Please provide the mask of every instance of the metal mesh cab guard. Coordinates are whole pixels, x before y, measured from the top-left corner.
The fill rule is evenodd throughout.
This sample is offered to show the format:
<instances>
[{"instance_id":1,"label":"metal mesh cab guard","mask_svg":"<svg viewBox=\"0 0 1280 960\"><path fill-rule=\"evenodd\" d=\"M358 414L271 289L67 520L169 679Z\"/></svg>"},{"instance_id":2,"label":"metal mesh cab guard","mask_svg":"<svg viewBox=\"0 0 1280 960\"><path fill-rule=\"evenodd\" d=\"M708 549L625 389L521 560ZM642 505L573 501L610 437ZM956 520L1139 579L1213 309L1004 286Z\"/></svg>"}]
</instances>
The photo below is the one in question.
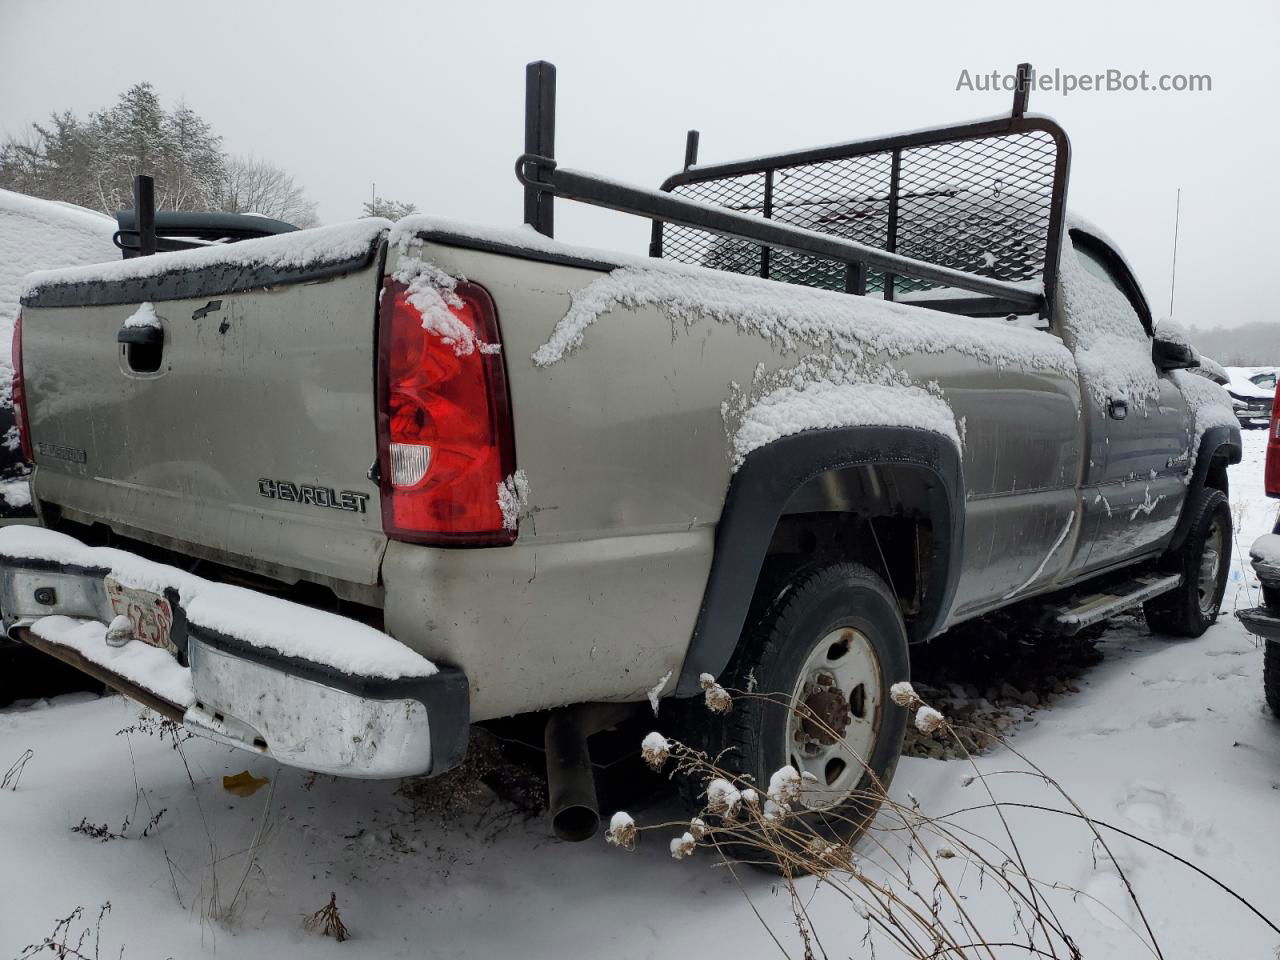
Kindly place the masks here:
<instances>
[{"instance_id":1,"label":"metal mesh cab guard","mask_svg":"<svg viewBox=\"0 0 1280 960\"><path fill-rule=\"evenodd\" d=\"M689 167L665 181L661 189L682 197L848 239L917 260L1020 285L1053 291L1070 149L1064 132L1052 120L1024 115L722 164ZM937 288L941 284L880 270L867 271L864 279L844 264L658 221L654 226L650 255L798 284L859 293L878 291L888 300Z\"/></svg>"},{"instance_id":2,"label":"metal mesh cab guard","mask_svg":"<svg viewBox=\"0 0 1280 960\"><path fill-rule=\"evenodd\" d=\"M721 164L698 165L698 131L689 131L684 168L654 191L559 167L554 158L555 70L540 61L527 67L526 152L516 161L517 176L525 186L525 220L544 233L552 234L551 198L559 196L654 219L650 255L742 274L864 295L869 293L955 312L977 314L1048 313L1055 288L1070 162L1070 145L1064 130L1048 118L1025 115L1031 67L1020 64L1011 116Z\"/></svg>"}]
</instances>

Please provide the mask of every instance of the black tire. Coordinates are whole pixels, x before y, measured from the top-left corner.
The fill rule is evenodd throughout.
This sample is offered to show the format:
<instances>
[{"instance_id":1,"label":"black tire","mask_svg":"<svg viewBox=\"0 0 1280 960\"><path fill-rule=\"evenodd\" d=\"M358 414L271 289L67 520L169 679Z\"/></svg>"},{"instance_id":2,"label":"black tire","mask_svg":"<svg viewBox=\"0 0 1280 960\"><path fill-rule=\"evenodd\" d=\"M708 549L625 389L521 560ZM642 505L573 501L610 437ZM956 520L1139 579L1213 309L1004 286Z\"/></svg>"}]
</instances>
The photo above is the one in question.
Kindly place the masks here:
<instances>
[{"instance_id":1,"label":"black tire","mask_svg":"<svg viewBox=\"0 0 1280 960\"><path fill-rule=\"evenodd\" d=\"M773 700L738 695L728 715L713 715L699 699L691 705L685 725L686 740L718 760L717 766L757 785L762 795L775 771L791 763L786 730L792 711L782 702L795 690L807 661L825 643L830 651L829 634L850 627L863 637L877 664L879 677L878 700L867 702L865 688L858 703L865 717L868 702L880 703L879 722L862 776L844 800L800 817L805 828L831 841L852 842L861 833L880 803L874 798L889 785L899 759L909 714L890 700L891 684L909 679L909 656L906 632L896 598L881 578L862 564L838 563L795 572L782 589L770 589L771 599L756 606L756 617L748 622L731 663L718 680L726 688L784 695ZM705 783L692 776L680 784L684 797L695 813L705 807ZM767 869L778 869L773 861L762 861L762 850L729 844L720 848L731 856ZM850 767L850 780L858 771Z\"/></svg>"},{"instance_id":2,"label":"black tire","mask_svg":"<svg viewBox=\"0 0 1280 960\"><path fill-rule=\"evenodd\" d=\"M1181 547L1166 558L1162 566L1166 571L1182 573L1183 581L1179 587L1144 604L1146 619L1151 631L1185 637L1200 637L1217 618L1229 574L1232 548L1232 517L1227 496L1217 489L1204 487L1186 508L1191 511L1191 526ZM1217 562L1211 576L1201 567L1210 539L1216 540Z\"/></svg>"},{"instance_id":3,"label":"black tire","mask_svg":"<svg viewBox=\"0 0 1280 960\"><path fill-rule=\"evenodd\" d=\"M1280 643L1268 641L1263 641L1264 655L1263 682L1265 698L1268 705L1273 714L1280 718Z\"/></svg>"}]
</instances>

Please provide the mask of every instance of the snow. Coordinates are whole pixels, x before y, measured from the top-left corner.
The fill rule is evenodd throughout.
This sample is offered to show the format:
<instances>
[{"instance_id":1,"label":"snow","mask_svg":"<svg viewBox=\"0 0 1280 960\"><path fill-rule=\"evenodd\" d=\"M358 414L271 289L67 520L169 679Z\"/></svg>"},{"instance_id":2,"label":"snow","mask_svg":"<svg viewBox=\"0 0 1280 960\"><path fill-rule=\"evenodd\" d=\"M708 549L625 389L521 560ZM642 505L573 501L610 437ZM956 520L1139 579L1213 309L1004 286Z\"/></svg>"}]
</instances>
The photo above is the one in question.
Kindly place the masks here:
<instances>
[{"instance_id":1,"label":"snow","mask_svg":"<svg viewBox=\"0 0 1280 960\"><path fill-rule=\"evenodd\" d=\"M35 526L10 526L0 529L0 556L45 560L104 570L124 585L161 594L169 587L176 589L189 622L287 656L295 656L351 674L393 679L430 676L438 672L434 664L387 635L358 621L240 587L208 581L172 567L109 548L88 547L64 534Z\"/></svg>"},{"instance_id":2,"label":"snow","mask_svg":"<svg viewBox=\"0 0 1280 960\"><path fill-rule=\"evenodd\" d=\"M1192 416L1193 425L1188 466L1183 478L1189 481L1194 474L1195 464L1199 453L1200 441L1207 429L1220 426L1235 427L1240 423L1234 412L1231 397L1224 388L1208 379L1185 370L1174 370L1170 375L1173 381L1185 398Z\"/></svg>"},{"instance_id":3,"label":"snow","mask_svg":"<svg viewBox=\"0 0 1280 960\"><path fill-rule=\"evenodd\" d=\"M64 284L150 278L176 271L193 270L215 266L287 269L351 260L367 253L373 243L391 227L391 222L380 218L366 218L360 220L227 244L213 245L195 249L164 253L101 264L40 271L27 275L20 291L24 298L46 288Z\"/></svg>"},{"instance_id":4,"label":"snow","mask_svg":"<svg viewBox=\"0 0 1280 960\"><path fill-rule=\"evenodd\" d=\"M801 798L802 781L800 775L794 767L788 765L774 771L771 775L767 790L767 797L784 810Z\"/></svg>"},{"instance_id":5,"label":"snow","mask_svg":"<svg viewBox=\"0 0 1280 960\"><path fill-rule=\"evenodd\" d=\"M179 707L186 708L194 702L190 670L181 666L168 651L137 641L118 647L109 646L106 641L107 626L95 621L59 616L48 616L36 621L31 628L34 633L47 641L76 651L87 660L106 668Z\"/></svg>"},{"instance_id":6,"label":"snow","mask_svg":"<svg viewBox=\"0 0 1280 960\"><path fill-rule=\"evenodd\" d=\"M161 328L162 324L156 313L154 305L150 302L143 302L124 322L123 326L127 328Z\"/></svg>"},{"instance_id":7,"label":"snow","mask_svg":"<svg viewBox=\"0 0 1280 960\"><path fill-rule=\"evenodd\" d=\"M945 717L939 711L929 706L922 706L917 710L914 723L917 729L924 734L933 734L945 725Z\"/></svg>"},{"instance_id":8,"label":"snow","mask_svg":"<svg viewBox=\"0 0 1280 960\"><path fill-rule=\"evenodd\" d=\"M1203 354L1199 354L1200 366L1192 371L1221 385L1229 382L1230 377L1225 368L1215 360Z\"/></svg>"},{"instance_id":9,"label":"snow","mask_svg":"<svg viewBox=\"0 0 1280 960\"><path fill-rule=\"evenodd\" d=\"M529 497L529 485L527 475L523 470L517 470L500 483L497 489L497 502L502 514L504 528L508 530L517 530L519 519L528 507Z\"/></svg>"},{"instance_id":10,"label":"snow","mask_svg":"<svg viewBox=\"0 0 1280 960\"><path fill-rule=\"evenodd\" d=\"M15 956L79 905L92 923L102 902L113 903L102 925L100 956L209 958L219 960L312 954L336 958L353 949L370 960L423 955L561 960L591 951L623 959L709 953L750 960L781 956L754 911L769 924L791 956L803 955L785 891L776 877L746 869L725 870L705 845L679 864L671 861L670 839L702 834L673 800L639 801L627 810L635 824L667 824L627 852L598 839L577 845L551 841L545 819L527 820L487 793L456 822L411 813L396 792L404 784L316 777L205 740L186 740L180 756L165 739L119 729L136 726L139 710L122 699L75 695L0 709L0 774L29 748L34 751L16 791L0 790L0 859L21 869L0 900L0 957ZM1260 649L1229 611L1258 602L1244 548L1271 528L1276 506L1262 492L1265 431L1245 434L1245 461L1230 472L1238 544L1223 615L1201 640L1154 637L1135 619L1113 625L1100 645L1105 659L1078 681L1081 690L1029 714L1011 744L1045 768L1088 814L1164 846L1214 874L1275 919L1280 833L1272 829L1280 787L1280 724L1262 705ZM1151 957L1120 921L1142 929L1120 880L1086 827L1067 817L1004 807L1028 868L1046 881L1078 889L1041 888L1088 960ZM1272 957L1280 938L1209 882L1143 845L1105 831L1169 958ZM986 802L978 770L1001 801L1068 807L1040 778L1000 774L1021 764L1009 750L997 749L976 762L903 758L890 793L905 805L914 794L926 815L942 815ZM831 956L870 957L866 921L842 895L804 879L798 887L815 931ZM1017 940L1015 909L952 841L944 843L958 855L938 862L977 924ZM305 931L300 919L328 902L332 890L355 940L340 945ZM1001 840L996 812L983 808L952 817L957 827ZM251 799L224 791L221 777L247 770L272 782ZM128 836L104 843L70 832L84 817ZM912 860L900 844L881 851L869 842L861 847L863 869L873 874L889 853ZM156 830L142 838L141 827L159 808L167 809ZM899 957L877 934L875 957ZM247 876L236 910L226 906ZM998 958L1027 955L1012 947Z\"/></svg>"},{"instance_id":11,"label":"snow","mask_svg":"<svg viewBox=\"0 0 1280 960\"><path fill-rule=\"evenodd\" d=\"M637 838L637 827L632 817L625 812L619 811L612 815L606 835L606 839L609 844L627 849L633 849Z\"/></svg>"},{"instance_id":12,"label":"snow","mask_svg":"<svg viewBox=\"0 0 1280 960\"><path fill-rule=\"evenodd\" d=\"M659 711L659 703L661 695L673 675L674 670L670 670L657 681L653 687L648 690L646 696L652 708L654 715L657 716Z\"/></svg>"},{"instance_id":13,"label":"snow","mask_svg":"<svg viewBox=\"0 0 1280 960\"><path fill-rule=\"evenodd\" d=\"M669 844L669 848L672 858L676 860L682 860L690 856L694 853L696 846L696 842L691 832L685 832L681 836L671 839Z\"/></svg>"},{"instance_id":14,"label":"snow","mask_svg":"<svg viewBox=\"0 0 1280 960\"><path fill-rule=\"evenodd\" d=\"M610 310L660 305L678 328L705 318L732 325L789 352L803 346L845 353L857 361L880 353L892 359L911 353L938 354L951 349L999 367L1018 365L1037 370L1054 370L1075 377L1075 365L1068 350L1044 333L987 319L944 315L928 309L722 272L709 268L567 244L546 237L529 228L499 228L418 214L398 221L390 234L391 244L404 244L421 233L438 233L611 265L613 270L573 293L571 307L532 358L540 366L554 365L583 344L590 327Z\"/></svg>"},{"instance_id":15,"label":"snow","mask_svg":"<svg viewBox=\"0 0 1280 960\"><path fill-rule=\"evenodd\" d=\"M713 778L708 784L706 790L707 809L712 813L722 816L728 819L732 819L741 801L741 792L729 781L723 778Z\"/></svg>"},{"instance_id":16,"label":"snow","mask_svg":"<svg viewBox=\"0 0 1280 960\"><path fill-rule=\"evenodd\" d=\"M919 698L912 685L906 681L900 681L891 685L890 696L894 703L905 708L912 708L920 703Z\"/></svg>"},{"instance_id":17,"label":"snow","mask_svg":"<svg viewBox=\"0 0 1280 960\"><path fill-rule=\"evenodd\" d=\"M670 754L671 744L663 734L657 731L653 731L644 737L641 746L641 754L650 767L656 771L662 768Z\"/></svg>"},{"instance_id":18,"label":"snow","mask_svg":"<svg viewBox=\"0 0 1280 960\"><path fill-rule=\"evenodd\" d=\"M1156 325L1155 332L1158 337L1169 342L1189 347L1194 348L1187 331L1182 325L1169 318L1164 318Z\"/></svg>"},{"instance_id":19,"label":"snow","mask_svg":"<svg viewBox=\"0 0 1280 960\"><path fill-rule=\"evenodd\" d=\"M1039 332L987 319L940 314L926 309L658 260L648 260L641 266L622 266L573 292L570 308L532 358L538 366L552 366L582 345L591 326L611 311L660 305L676 329L690 326L703 318L730 325L745 334L760 337L780 351L793 352L802 346L845 355L852 361L902 357L908 354L961 353L998 367L1016 365L1035 370L1053 370L1075 377L1075 365L1068 350L1060 342Z\"/></svg>"},{"instance_id":20,"label":"snow","mask_svg":"<svg viewBox=\"0 0 1280 960\"><path fill-rule=\"evenodd\" d=\"M1270 565L1280 566L1280 535L1268 533L1255 539L1249 551L1250 557Z\"/></svg>"},{"instance_id":21,"label":"snow","mask_svg":"<svg viewBox=\"0 0 1280 960\"><path fill-rule=\"evenodd\" d=\"M910 306L737 275L698 266L587 251L556 242L529 231L496 231L429 217L410 217L398 222L390 238L404 249L423 244L418 233L434 232L618 264L614 269L571 293L570 307L531 359L540 367L553 366L584 345L591 327L607 315L645 307L660 307L672 324L673 335L703 320L730 325L743 334L763 339L780 353L803 353L794 366L769 372L762 369L746 391L734 384L722 409L732 469L737 469L749 453L781 437L811 429L872 425L916 428L940 433L961 447L961 431L937 384L917 384L890 363L909 354L959 353L993 367L1055 372L1076 378L1076 364L1063 343L1039 331L988 319L948 315ZM430 301L419 309L441 310L437 301L448 293L448 280L414 254L408 273L421 279Z\"/></svg>"},{"instance_id":22,"label":"snow","mask_svg":"<svg viewBox=\"0 0 1280 960\"><path fill-rule=\"evenodd\" d=\"M948 438L959 448L961 443L953 411L944 400L916 386L896 386L871 383L836 383L819 380L799 387L785 386L769 393L748 407L733 437L734 467L740 466L748 454L784 436L811 429L851 426L890 426L909 427L938 433Z\"/></svg>"},{"instance_id":23,"label":"snow","mask_svg":"<svg viewBox=\"0 0 1280 960\"><path fill-rule=\"evenodd\" d=\"M1064 239L1060 270L1061 307L1064 320L1064 338L1074 349L1082 381L1086 383L1099 410L1104 410L1109 399L1126 398L1136 413L1159 396L1159 381L1151 359L1151 342L1131 304L1119 289L1089 272L1081 263L1069 236Z\"/></svg>"},{"instance_id":24,"label":"snow","mask_svg":"<svg viewBox=\"0 0 1280 960\"><path fill-rule=\"evenodd\" d=\"M121 254L111 241L117 225L112 218L72 205L44 200L0 189L0 342L8 344L18 310L22 277L32 270L118 260ZM11 372L9 350L0 350L0 390L7 393Z\"/></svg>"},{"instance_id":25,"label":"snow","mask_svg":"<svg viewBox=\"0 0 1280 960\"><path fill-rule=\"evenodd\" d=\"M1278 368L1274 367L1225 367L1224 371L1229 381L1226 386L1229 391L1245 399L1270 399L1274 397L1275 388L1262 386L1253 383L1251 378L1260 375L1276 375Z\"/></svg>"},{"instance_id":26,"label":"snow","mask_svg":"<svg viewBox=\"0 0 1280 960\"><path fill-rule=\"evenodd\" d=\"M25 477L0 481L0 496L10 508L19 508L32 506L32 499L31 490L29 481Z\"/></svg>"},{"instance_id":27,"label":"snow","mask_svg":"<svg viewBox=\"0 0 1280 960\"><path fill-rule=\"evenodd\" d=\"M422 327L453 348L455 355L466 356L478 351L485 354L501 353L501 344L491 344L478 339L475 329L458 316L465 303L455 290L459 280L419 255L424 242L412 234L398 233L396 242L399 250L399 255L391 277L406 286L406 300L422 315Z\"/></svg>"}]
</instances>

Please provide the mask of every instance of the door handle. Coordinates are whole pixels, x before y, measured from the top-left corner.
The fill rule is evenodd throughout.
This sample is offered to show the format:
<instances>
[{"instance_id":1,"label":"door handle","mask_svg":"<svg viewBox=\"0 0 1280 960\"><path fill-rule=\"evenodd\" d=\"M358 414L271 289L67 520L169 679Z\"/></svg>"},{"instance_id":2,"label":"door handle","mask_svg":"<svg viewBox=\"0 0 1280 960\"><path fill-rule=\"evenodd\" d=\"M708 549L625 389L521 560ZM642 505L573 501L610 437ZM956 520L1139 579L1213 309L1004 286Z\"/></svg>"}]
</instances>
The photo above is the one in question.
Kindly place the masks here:
<instances>
[{"instance_id":1,"label":"door handle","mask_svg":"<svg viewBox=\"0 0 1280 960\"><path fill-rule=\"evenodd\" d=\"M1109 399L1107 407L1109 416L1113 419L1118 420L1123 420L1127 418L1128 409L1127 400L1122 398L1114 398Z\"/></svg>"},{"instance_id":2,"label":"door handle","mask_svg":"<svg viewBox=\"0 0 1280 960\"><path fill-rule=\"evenodd\" d=\"M127 326L120 328L117 334L117 342L121 344L137 344L158 346L163 344L164 336L163 329L157 326Z\"/></svg>"}]
</instances>

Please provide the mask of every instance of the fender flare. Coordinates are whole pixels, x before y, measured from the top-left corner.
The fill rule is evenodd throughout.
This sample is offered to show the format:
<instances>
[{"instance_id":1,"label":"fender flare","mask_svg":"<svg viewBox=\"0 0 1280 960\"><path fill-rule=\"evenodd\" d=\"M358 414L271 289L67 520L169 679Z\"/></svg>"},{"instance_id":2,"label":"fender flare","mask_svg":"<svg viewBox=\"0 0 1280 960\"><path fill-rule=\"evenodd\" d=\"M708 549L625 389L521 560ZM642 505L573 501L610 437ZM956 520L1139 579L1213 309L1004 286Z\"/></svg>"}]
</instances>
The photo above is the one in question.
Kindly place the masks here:
<instances>
[{"instance_id":1,"label":"fender flare","mask_svg":"<svg viewBox=\"0 0 1280 960\"><path fill-rule=\"evenodd\" d=\"M1194 469L1177 523L1167 549L1170 553L1180 548L1188 533L1192 519L1190 507L1196 496L1205 485L1212 461L1219 456L1225 454L1228 465L1238 464L1242 457L1241 431L1238 425L1219 425L1207 428L1201 438L1196 457Z\"/></svg>"},{"instance_id":2,"label":"fender flare","mask_svg":"<svg viewBox=\"0 0 1280 960\"><path fill-rule=\"evenodd\" d=\"M922 467L932 475L928 493L930 516L942 519L934 524L939 546L926 573L925 610L908 628L913 643L938 633L950 609L962 564L965 498L961 455L953 439L932 431L909 427L859 426L806 431L781 438L749 454L732 479L715 533L714 555L693 635L682 667L675 696L693 696L700 691L698 679L703 672L719 676L736 648L772 535L790 497L808 481L831 470L861 465L900 464Z\"/></svg>"}]
</instances>

